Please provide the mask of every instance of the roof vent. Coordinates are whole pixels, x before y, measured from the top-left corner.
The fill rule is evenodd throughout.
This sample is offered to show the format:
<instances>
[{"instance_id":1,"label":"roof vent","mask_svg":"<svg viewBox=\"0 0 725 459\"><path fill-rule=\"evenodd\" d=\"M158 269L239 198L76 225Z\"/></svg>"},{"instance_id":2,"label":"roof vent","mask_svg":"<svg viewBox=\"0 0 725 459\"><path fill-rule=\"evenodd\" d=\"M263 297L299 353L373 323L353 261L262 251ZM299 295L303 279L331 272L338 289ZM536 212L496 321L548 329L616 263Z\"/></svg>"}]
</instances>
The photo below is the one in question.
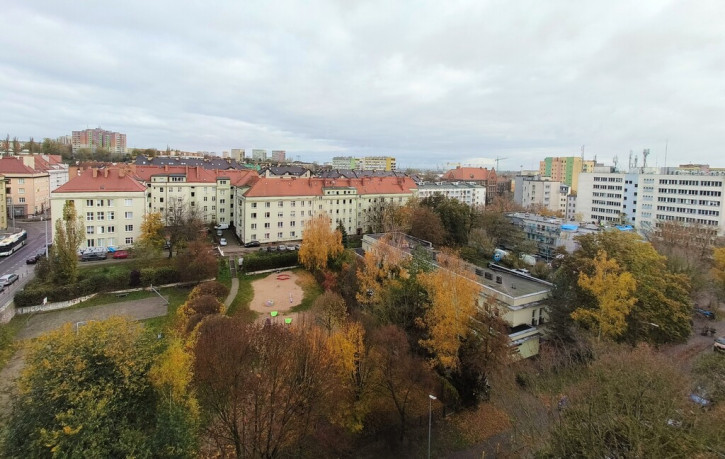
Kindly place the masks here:
<instances>
[{"instance_id":1,"label":"roof vent","mask_svg":"<svg viewBox=\"0 0 725 459\"><path fill-rule=\"evenodd\" d=\"M500 276L496 276L496 283L501 284L502 284L502 277Z\"/></svg>"}]
</instances>

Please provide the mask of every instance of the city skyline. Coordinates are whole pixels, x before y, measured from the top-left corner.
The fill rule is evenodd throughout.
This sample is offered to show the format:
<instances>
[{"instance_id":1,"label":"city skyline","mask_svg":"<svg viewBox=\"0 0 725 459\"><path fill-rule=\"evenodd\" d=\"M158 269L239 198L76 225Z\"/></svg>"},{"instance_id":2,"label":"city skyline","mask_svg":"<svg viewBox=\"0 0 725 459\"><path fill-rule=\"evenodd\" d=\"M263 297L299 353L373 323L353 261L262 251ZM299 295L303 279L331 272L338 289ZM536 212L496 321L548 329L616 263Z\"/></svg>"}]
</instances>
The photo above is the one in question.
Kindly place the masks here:
<instances>
[{"instance_id":1,"label":"city skyline","mask_svg":"<svg viewBox=\"0 0 725 459\"><path fill-rule=\"evenodd\" d=\"M0 39L6 51L0 59L1 134L19 138L58 137L90 125L127 133L130 147L222 152L236 146L286 150L288 157L326 163L334 156L392 155L400 168L444 166L449 162L493 167L498 156L501 170L538 169L538 162L546 156L579 156L583 144L585 158L610 164L615 154L625 164L629 153L650 149L649 166L666 166L695 162L718 165L725 136L717 123L725 114L725 89L719 82L725 51L725 34L719 25L725 6L713 1L685 5L673 2L612 2L584 5L556 3L518 5L483 2L429 4L368 2L354 5L324 0L303 6L291 2L280 5L212 3L181 8L175 3L128 2L121 6L10 1L4 6L6 32Z\"/></svg>"}]
</instances>

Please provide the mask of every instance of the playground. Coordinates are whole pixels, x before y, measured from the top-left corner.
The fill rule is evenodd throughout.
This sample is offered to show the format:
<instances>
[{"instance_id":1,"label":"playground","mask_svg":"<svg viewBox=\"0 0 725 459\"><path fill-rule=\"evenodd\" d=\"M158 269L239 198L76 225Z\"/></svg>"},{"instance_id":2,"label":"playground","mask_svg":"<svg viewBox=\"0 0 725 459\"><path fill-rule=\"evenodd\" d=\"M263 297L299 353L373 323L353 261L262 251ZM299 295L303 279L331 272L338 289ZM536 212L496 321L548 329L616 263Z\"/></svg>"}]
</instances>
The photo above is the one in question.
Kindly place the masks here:
<instances>
[{"instance_id":1,"label":"playground","mask_svg":"<svg viewBox=\"0 0 725 459\"><path fill-rule=\"evenodd\" d=\"M298 277L293 271L280 271L272 273L264 278L253 281L252 284L254 295L250 305L250 310L260 313L260 319L265 320L269 318L274 321L283 322L296 316L295 313L289 312L291 308L298 305L302 302L304 291L298 283Z\"/></svg>"}]
</instances>

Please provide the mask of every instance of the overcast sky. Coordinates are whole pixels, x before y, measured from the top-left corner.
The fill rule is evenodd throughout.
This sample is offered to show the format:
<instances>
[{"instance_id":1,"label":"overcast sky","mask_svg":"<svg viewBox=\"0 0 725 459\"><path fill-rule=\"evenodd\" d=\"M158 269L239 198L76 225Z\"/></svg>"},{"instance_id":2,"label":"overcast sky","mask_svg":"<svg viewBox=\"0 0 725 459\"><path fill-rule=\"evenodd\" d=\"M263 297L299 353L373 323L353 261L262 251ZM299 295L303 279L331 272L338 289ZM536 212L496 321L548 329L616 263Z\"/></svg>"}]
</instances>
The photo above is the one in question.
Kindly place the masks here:
<instances>
[{"instance_id":1,"label":"overcast sky","mask_svg":"<svg viewBox=\"0 0 725 459\"><path fill-rule=\"evenodd\" d=\"M127 134L128 146L223 152L232 148L285 149L293 159L328 161L335 155L393 155L401 167L429 167L454 162L494 165L497 156L502 170L535 169L543 157L581 155L607 163L617 154L620 165L628 163L629 152L651 148L648 164L664 166L667 143L667 165L695 161L725 168L725 1L702 1L468 1L192 1L126 0L122 2L3 0L0 45L0 133L21 138L57 137L81 129L98 126Z\"/></svg>"}]
</instances>

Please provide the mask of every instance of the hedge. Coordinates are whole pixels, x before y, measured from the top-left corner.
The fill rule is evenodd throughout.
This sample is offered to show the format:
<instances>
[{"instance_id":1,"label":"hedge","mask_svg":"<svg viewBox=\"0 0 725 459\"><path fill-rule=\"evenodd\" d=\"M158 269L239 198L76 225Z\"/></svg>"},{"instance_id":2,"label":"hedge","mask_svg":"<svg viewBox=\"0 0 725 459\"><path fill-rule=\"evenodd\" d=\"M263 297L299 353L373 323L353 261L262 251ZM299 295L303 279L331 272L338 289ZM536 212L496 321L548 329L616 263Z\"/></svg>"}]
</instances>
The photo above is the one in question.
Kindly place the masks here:
<instances>
[{"instance_id":1,"label":"hedge","mask_svg":"<svg viewBox=\"0 0 725 459\"><path fill-rule=\"evenodd\" d=\"M137 286L132 284L134 273L117 273L113 275L102 274L98 273L83 279L74 284L58 286L43 284L28 287L16 293L14 298L15 306L20 307L34 306L42 303L45 298L50 302L66 301L90 294L118 290ZM141 270L140 277L143 286L168 284L178 282L180 278L179 272L172 267L163 267L159 268L146 268Z\"/></svg>"},{"instance_id":2,"label":"hedge","mask_svg":"<svg viewBox=\"0 0 725 459\"><path fill-rule=\"evenodd\" d=\"M270 253L262 252L254 253L244 256L243 267L243 272L250 272L287 267L298 265L298 253L295 251L289 251L285 252Z\"/></svg>"}]
</instances>

